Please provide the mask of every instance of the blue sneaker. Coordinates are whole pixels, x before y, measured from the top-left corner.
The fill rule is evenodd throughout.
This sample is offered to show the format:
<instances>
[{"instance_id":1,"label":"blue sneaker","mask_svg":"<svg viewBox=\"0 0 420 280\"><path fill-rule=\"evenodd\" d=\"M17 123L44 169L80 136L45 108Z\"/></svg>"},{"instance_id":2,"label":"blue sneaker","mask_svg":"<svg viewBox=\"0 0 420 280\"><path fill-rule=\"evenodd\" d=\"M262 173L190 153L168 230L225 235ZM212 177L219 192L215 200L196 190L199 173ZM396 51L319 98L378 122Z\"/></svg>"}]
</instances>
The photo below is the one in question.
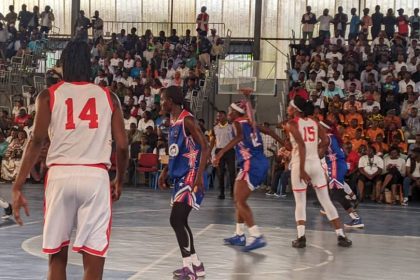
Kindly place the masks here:
<instances>
[{"instance_id":1,"label":"blue sneaker","mask_svg":"<svg viewBox=\"0 0 420 280\"><path fill-rule=\"evenodd\" d=\"M358 229L364 228L364 225L361 218L357 219L353 219L350 223L346 223L343 225L347 228L360 228Z\"/></svg>"},{"instance_id":2,"label":"blue sneaker","mask_svg":"<svg viewBox=\"0 0 420 280\"><path fill-rule=\"evenodd\" d=\"M256 237L250 244L245 246L242 250L243 252L247 252L260 248L265 247L267 244L263 235L259 236L261 237Z\"/></svg>"},{"instance_id":3,"label":"blue sneaker","mask_svg":"<svg viewBox=\"0 0 420 280\"><path fill-rule=\"evenodd\" d=\"M225 238L224 241L225 245L241 246L245 246L246 244L246 238L244 234L242 235L237 235L237 234L232 237L228 238Z\"/></svg>"}]
</instances>

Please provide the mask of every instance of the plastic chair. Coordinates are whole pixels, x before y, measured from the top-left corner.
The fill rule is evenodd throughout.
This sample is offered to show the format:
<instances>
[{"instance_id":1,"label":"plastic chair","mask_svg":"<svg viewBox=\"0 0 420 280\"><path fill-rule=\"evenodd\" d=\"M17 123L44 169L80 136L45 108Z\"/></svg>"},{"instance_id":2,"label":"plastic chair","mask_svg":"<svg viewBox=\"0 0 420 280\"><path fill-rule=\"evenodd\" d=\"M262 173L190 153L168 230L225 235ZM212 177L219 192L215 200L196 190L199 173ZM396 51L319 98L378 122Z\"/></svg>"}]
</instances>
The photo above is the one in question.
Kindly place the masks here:
<instances>
[{"instance_id":1,"label":"plastic chair","mask_svg":"<svg viewBox=\"0 0 420 280\"><path fill-rule=\"evenodd\" d=\"M140 153L138 156L137 164L135 172L135 182L134 184L136 187L137 183L137 172L142 173L147 173L151 174L152 178L149 182L149 187L156 189L157 189L158 183L159 160L159 159L158 155L151 153Z\"/></svg>"}]
</instances>

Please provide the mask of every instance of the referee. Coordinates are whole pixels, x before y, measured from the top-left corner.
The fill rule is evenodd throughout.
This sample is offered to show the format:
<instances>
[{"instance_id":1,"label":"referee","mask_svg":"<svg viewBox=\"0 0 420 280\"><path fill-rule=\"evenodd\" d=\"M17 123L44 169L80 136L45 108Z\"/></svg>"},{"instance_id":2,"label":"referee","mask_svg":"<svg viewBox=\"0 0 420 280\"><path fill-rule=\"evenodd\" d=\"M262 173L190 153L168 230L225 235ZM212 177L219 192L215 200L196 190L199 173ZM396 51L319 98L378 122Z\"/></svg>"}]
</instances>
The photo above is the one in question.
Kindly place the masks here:
<instances>
[{"instance_id":1,"label":"referee","mask_svg":"<svg viewBox=\"0 0 420 280\"><path fill-rule=\"evenodd\" d=\"M220 150L224 148L233 138L233 129L232 125L228 123L227 119L227 115L225 111L218 111L217 116L217 123L213 129L213 136L211 143L211 150L216 147L215 153L217 154ZM227 170L229 172L230 194L233 198L233 188L236 176L235 171L235 151L236 150L232 149L227 152L224 155L221 159L218 167L217 168L217 174L219 182L220 192L218 199L225 199L225 182L224 178Z\"/></svg>"}]
</instances>

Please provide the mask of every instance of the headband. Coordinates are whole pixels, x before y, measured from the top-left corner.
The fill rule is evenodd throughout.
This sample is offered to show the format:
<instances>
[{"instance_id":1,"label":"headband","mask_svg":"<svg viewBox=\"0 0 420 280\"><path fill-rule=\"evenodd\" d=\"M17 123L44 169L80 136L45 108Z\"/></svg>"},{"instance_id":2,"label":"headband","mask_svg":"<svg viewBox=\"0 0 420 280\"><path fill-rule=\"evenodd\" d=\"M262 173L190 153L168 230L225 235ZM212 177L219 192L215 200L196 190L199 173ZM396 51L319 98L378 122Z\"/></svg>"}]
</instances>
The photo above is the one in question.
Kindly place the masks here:
<instances>
[{"instance_id":1,"label":"headband","mask_svg":"<svg viewBox=\"0 0 420 280\"><path fill-rule=\"evenodd\" d=\"M229 106L232 108L236 111L242 114L246 114L245 113L244 109L243 109L236 104L237 103L233 103Z\"/></svg>"},{"instance_id":2,"label":"headband","mask_svg":"<svg viewBox=\"0 0 420 280\"><path fill-rule=\"evenodd\" d=\"M322 121L318 122L324 127L330 130L331 130L331 127Z\"/></svg>"},{"instance_id":3,"label":"headband","mask_svg":"<svg viewBox=\"0 0 420 280\"><path fill-rule=\"evenodd\" d=\"M291 100L289 104L294 108L300 112L302 112L302 110L296 106L296 103L295 105L294 100Z\"/></svg>"}]
</instances>

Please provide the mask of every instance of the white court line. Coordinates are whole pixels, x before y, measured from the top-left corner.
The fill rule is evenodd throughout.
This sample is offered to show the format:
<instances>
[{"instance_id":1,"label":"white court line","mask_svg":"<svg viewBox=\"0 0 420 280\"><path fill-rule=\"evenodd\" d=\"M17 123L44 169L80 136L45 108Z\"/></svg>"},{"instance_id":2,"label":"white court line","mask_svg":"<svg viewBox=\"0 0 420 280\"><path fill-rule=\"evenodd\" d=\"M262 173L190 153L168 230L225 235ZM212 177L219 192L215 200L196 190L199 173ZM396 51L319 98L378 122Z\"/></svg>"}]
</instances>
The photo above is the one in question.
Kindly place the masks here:
<instances>
[{"instance_id":1,"label":"white court line","mask_svg":"<svg viewBox=\"0 0 420 280\"><path fill-rule=\"evenodd\" d=\"M12 228L21 227L20 225L16 224L12 225L6 226L3 227L0 227L0 231L2 229L8 229ZM28 222L23 224L23 226L27 225L31 225L40 223L43 221L31 221L33 222Z\"/></svg>"},{"instance_id":2,"label":"white court line","mask_svg":"<svg viewBox=\"0 0 420 280\"><path fill-rule=\"evenodd\" d=\"M164 260L180 249L177 247L175 247L167 253L144 268L129 278L127 279L129 280L133 280L137 279L145 273ZM215 224L210 224L207 226L196 234L195 233L195 237L199 236L206 232L207 230L211 229L214 225Z\"/></svg>"}]
</instances>

